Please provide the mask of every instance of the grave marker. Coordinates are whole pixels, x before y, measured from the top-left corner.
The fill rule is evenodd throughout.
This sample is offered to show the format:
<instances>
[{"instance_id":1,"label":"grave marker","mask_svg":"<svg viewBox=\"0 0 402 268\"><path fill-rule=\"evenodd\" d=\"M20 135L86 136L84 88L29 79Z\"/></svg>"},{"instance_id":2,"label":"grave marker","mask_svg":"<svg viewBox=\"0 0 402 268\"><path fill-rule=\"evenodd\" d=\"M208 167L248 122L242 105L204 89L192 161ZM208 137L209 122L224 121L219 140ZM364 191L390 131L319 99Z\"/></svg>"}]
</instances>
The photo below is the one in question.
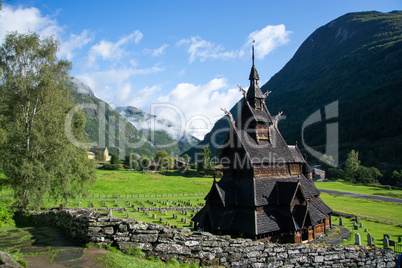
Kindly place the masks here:
<instances>
[{"instance_id":1,"label":"grave marker","mask_svg":"<svg viewBox=\"0 0 402 268\"><path fill-rule=\"evenodd\" d=\"M355 236L355 245L361 245L361 238L359 233L356 233Z\"/></svg>"}]
</instances>

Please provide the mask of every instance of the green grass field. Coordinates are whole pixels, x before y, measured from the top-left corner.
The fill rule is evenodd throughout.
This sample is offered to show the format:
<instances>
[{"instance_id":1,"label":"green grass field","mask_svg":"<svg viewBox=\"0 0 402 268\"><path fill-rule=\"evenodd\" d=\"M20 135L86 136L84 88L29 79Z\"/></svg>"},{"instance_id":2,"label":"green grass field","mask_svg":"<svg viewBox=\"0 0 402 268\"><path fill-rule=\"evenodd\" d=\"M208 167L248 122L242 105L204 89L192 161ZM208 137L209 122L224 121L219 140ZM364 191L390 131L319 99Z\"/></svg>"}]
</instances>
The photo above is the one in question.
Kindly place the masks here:
<instances>
[{"instance_id":1,"label":"green grass field","mask_svg":"<svg viewBox=\"0 0 402 268\"><path fill-rule=\"evenodd\" d=\"M122 194L167 194L190 193L208 192L213 182L213 177L199 177L195 171L190 170L188 175L180 173L179 171L171 172L167 172L163 175L156 173L143 173L139 171L131 171L127 170L121 171L111 171L97 170L98 180L96 184L90 187L90 193L95 194Z\"/></svg>"},{"instance_id":2,"label":"green grass field","mask_svg":"<svg viewBox=\"0 0 402 268\"><path fill-rule=\"evenodd\" d=\"M402 225L402 204L381 202L372 200L356 198L347 197L343 196L331 195L323 193L321 196L322 200L335 211L362 216L374 219L381 221L388 222L399 225Z\"/></svg>"},{"instance_id":3,"label":"green grass field","mask_svg":"<svg viewBox=\"0 0 402 268\"><path fill-rule=\"evenodd\" d=\"M372 186L354 185L350 183L345 182L341 182L335 181L337 182L315 182L317 188L321 189L338 191L352 193L371 195L376 195L402 199L402 190L394 189L390 190L389 186Z\"/></svg>"},{"instance_id":4,"label":"green grass field","mask_svg":"<svg viewBox=\"0 0 402 268\"><path fill-rule=\"evenodd\" d=\"M190 227L189 222L195 212L191 209L186 215L179 212L167 211L167 215L158 211L151 211L147 214L143 212L138 212L136 208L149 207L163 208L168 207L178 208L184 206L189 207L201 207L204 203L204 197L209 191L213 181L213 177L199 177L195 171L191 170L186 174L182 174L178 171L166 173L162 175L157 173L144 173L137 171L113 171L97 170L98 179L95 185L90 186L86 195L82 195L75 199L69 200L67 207L89 207L95 210L100 209L126 207L126 212L113 211L114 217L130 217L143 222L165 224L169 222L170 226L185 227ZM365 226L378 242L382 238L382 234L389 233L394 239L398 236L402 236L402 205L334 195L322 194L322 198L326 204L336 211L362 216L374 219L374 221L365 221ZM390 195L397 196L402 192L398 190L389 190L379 187L357 186L339 182L316 182L318 188L357 193L377 195ZM54 207L60 204L66 204L66 200L46 200L45 207ZM10 197L10 190L1 190L0 198ZM353 236L352 239L344 243L354 243ZM173 219L173 214L177 214L177 219ZM190 206L182 202L191 202ZM366 239L362 233L362 241ZM183 223L184 218L188 223Z\"/></svg>"}]
</instances>

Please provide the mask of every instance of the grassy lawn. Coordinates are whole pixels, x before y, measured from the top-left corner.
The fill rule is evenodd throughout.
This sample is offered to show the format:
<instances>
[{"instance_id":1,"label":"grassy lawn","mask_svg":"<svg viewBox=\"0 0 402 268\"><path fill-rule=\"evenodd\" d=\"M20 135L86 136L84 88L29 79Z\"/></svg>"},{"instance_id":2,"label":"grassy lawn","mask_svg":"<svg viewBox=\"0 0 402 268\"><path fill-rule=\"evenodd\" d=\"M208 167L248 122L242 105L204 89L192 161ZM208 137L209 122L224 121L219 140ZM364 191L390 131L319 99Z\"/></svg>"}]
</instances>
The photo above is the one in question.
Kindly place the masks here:
<instances>
[{"instance_id":1,"label":"grassy lawn","mask_svg":"<svg viewBox=\"0 0 402 268\"><path fill-rule=\"evenodd\" d=\"M389 197L402 199L402 190L397 190L393 189L391 190L387 187L366 186L362 185L354 185L350 183L344 182L340 182L315 182L317 188L327 190L341 191L344 192L361 194L372 195L376 195Z\"/></svg>"},{"instance_id":2,"label":"grassy lawn","mask_svg":"<svg viewBox=\"0 0 402 268\"><path fill-rule=\"evenodd\" d=\"M167 194L208 192L209 191L213 181L213 177L198 177L196 172L190 170L189 175L183 174L178 171L172 172L168 172L163 175L157 173L151 174L138 171L131 171L127 170L121 171L113 171L97 170L98 180L96 184L90 187L90 192L93 194L150 194Z\"/></svg>"},{"instance_id":3,"label":"grassy lawn","mask_svg":"<svg viewBox=\"0 0 402 268\"><path fill-rule=\"evenodd\" d=\"M402 236L402 226L396 226L388 224L371 221L369 220L359 219L359 222L363 222L363 228L359 228L359 230L354 230L353 223L354 219L350 218L343 218L344 227L350 230L352 234L350 238L346 241L341 244L345 245L354 244L355 242L355 234L359 232L361 239L361 245L367 245L367 234L370 234L374 239L374 244L379 247L383 247L383 235L386 234L390 235L390 240L398 241L398 237ZM339 225L339 217L332 217L333 224L337 226ZM364 230L367 229L367 232Z\"/></svg>"},{"instance_id":4,"label":"grassy lawn","mask_svg":"<svg viewBox=\"0 0 402 268\"><path fill-rule=\"evenodd\" d=\"M356 198L341 196L331 195L323 193L321 197L324 202L335 211L357 215L372 218L381 221L387 221L396 224L402 225L402 205L400 204L383 202L365 199Z\"/></svg>"}]
</instances>

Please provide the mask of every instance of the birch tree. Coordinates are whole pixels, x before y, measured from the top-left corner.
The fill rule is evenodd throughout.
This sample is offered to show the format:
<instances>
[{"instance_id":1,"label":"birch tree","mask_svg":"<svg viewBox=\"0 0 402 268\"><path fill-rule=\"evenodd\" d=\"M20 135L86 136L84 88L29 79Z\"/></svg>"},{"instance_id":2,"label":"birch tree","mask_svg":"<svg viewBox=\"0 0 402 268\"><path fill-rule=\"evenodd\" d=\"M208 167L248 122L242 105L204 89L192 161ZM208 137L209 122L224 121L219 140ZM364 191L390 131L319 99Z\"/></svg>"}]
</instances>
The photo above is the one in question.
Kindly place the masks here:
<instances>
[{"instance_id":1,"label":"birch tree","mask_svg":"<svg viewBox=\"0 0 402 268\"><path fill-rule=\"evenodd\" d=\"M15 32L7 35L3 44L0 49L1 54L0 59L1 76L0 87L0 125L3 140L0 144L2 168L7 178L5 182L13 187L17 205L25 207L38 207L46 197L71 197L80 192L85 184L95 180L95 174L92 163L88 159L86 151L75 147L69 143L64 130L64 121L68 111L74 106L70 100L70 92L66 85L71 64L66 61L57 59L57 42L52 38L41 39L36 33L20 34ZM85 122L84 115L77 113L74 118L72 125L74 135L83 140L82 133Z\"/></svg>"}]
</instances>

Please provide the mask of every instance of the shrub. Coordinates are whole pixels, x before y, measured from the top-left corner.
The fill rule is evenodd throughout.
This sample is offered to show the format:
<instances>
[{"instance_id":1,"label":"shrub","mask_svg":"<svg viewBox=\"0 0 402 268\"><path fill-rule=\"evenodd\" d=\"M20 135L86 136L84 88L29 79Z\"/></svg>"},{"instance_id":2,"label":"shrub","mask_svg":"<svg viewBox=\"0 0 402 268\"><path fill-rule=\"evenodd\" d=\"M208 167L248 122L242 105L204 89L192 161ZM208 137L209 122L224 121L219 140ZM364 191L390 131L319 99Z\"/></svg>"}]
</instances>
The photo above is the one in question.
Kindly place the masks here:
<instances>
[{"instance_id":1,"label":"shrub","mask_svg":"<svg viewBox=\"0 0 402 268\"><path fill-rule=\"evenodd\" d=\"M104 164L102 168L102 169L107 170L117 170L121 169L121 165L119 164Z\"/></svg>"},{"instance_id":2,"label":"shrub","mask_svg":"<svg viewBox=\"0 0 402 268\"><path fill-rule=\"evenodd\" d=\"M13 218L14 214L13 210L11 208L10 204L5 203L4 201L0 200L0 227L2 227L9 224L13 222Z\"/></svg>"}]
</instances>

